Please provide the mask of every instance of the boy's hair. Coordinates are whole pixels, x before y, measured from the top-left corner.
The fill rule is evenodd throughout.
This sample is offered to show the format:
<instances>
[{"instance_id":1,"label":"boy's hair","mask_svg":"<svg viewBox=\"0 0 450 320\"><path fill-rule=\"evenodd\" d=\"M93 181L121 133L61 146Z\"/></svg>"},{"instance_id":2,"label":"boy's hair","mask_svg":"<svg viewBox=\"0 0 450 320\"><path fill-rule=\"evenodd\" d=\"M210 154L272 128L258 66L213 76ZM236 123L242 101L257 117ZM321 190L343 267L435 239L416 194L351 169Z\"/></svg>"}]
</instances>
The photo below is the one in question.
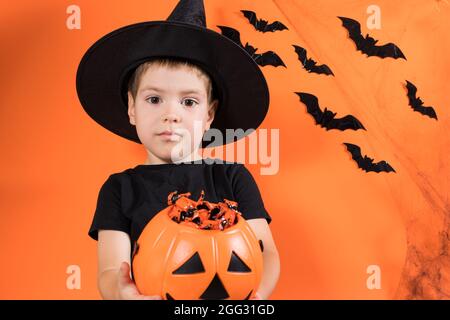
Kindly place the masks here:
<instances>
[{"instance_id":1,"label":"boy's hair","mask_svg":"<svg viewBox=\"0 0 450 320\"><path fill-rule=\"evenodd\" d=\"M142 76L148 68L154 65L158 66L171 68L173 69L181 67L187 67L191 71L195 73L199 78L204 79L206 83L207 101L209 105L216 99L212 81L209 75L198 66L186 60L175 59L166 57L164 58L154 58L143 63L137 67L131 76L128 85L128 90L131 94L134 100L135 100L140 82Z\"/></svg>"}]
</instances>

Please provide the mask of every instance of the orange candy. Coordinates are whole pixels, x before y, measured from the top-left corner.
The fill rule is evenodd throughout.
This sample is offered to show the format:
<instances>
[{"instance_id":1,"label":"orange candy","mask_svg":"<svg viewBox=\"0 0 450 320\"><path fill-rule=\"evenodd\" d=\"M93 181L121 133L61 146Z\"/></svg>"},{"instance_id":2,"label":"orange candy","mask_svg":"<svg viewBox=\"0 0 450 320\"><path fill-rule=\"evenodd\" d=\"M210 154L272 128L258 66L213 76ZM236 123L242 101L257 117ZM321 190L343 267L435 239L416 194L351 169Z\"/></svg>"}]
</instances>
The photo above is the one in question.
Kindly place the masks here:
<instances>
[{"instance_id":1,"label":"orange candy","mask_svg":"<svg viewBox=\"0 0 450 320\"><path fill-rule=\"evenodd\" d=\"M168 195L168 205L173 207L169 212L169 217L174 221L178 223L187 225L196 228L207 230L223 230L234 225L237 221L236 216L241 214L237 209L237 202L225 199L217 204L214 204L204 200L204 192L202 189L200 198L196 201L189 199L191 192L179 194L176 190Z\"/></svg>"}]
</instances>

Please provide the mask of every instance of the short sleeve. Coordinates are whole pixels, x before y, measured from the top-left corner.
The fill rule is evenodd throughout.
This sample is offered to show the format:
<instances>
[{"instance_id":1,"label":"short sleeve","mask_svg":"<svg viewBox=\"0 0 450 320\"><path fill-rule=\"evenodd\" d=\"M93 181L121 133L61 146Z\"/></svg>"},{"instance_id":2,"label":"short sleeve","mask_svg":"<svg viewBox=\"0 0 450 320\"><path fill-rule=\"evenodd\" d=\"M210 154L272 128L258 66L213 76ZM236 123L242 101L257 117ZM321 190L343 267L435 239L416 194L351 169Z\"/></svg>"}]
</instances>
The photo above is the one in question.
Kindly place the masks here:
<instances>
[{"instance_id":1,"label":"short sleeve","mask_svg":"<svg viewBox=\"0 0 450 320\"><path fill-rule=\"evenodd\" d=\"M100 190L98 196L96 208L90 229L89 230L88 234L93 240L98 240L98 231L102 229L109 230L116 230L125 232L130 235L131 220L123 215L121 203L121 185L119 180L113 174L105 181Z\"/></svg>"},{"instance_id":2,"label":"short sleeve","mask_svg":"<svg viewBox=\"0 0 450 320\"><path fill-rule=\"evenodd\" d=\"M245 219L265 218L269 224L273 220L265 208L259 189L253 177L246 167L242 164L238 164L238 168L233 178L233 191L235 198L235 200L238 204L238 209L242 214Z\"/></svg>"}]
</instances>

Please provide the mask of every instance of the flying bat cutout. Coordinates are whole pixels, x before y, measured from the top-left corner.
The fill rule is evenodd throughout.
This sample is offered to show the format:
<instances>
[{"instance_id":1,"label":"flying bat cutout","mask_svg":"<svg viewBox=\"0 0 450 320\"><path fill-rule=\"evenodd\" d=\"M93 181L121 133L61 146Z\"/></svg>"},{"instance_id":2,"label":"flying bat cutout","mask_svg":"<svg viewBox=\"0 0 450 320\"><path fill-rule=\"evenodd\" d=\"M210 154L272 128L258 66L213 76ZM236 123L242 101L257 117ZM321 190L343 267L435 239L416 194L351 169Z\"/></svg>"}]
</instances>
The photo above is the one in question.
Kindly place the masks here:
<instances>
[{"instance_id":1,"label":"flying bat cutout","mask_svg":"<svg viewBox=\"0 0 450 320\"><path fill-rule=\"evenodd\" d=\"M252 11L246 10L241 10L241 11L248 20L249 21L251 25L253 25L256 30L264 33L267 32L273 32L277 31L288 30L288 29L284 24L279 21L275 21L272 23L268 24L268 21L262 19L258 19L256 13Z\"/></svg>"},{"instance_id":2,"label":"flying bat cutout","mask_svg":"<svg viewBox=\"0 0 450 320\"><path fill-rule=\"evenodd\" d=\"M282 66L286 67L286 66L280 57L276 53L272 51L268 51L263 53L255 53L258 49L254 47L247 43L243 46L240 38L240 34L237 30L230 27L222 26L216 26L220 28L222 35L228 38L240 46L247 51L256 63L261 66L271 65L275 67Z\"/></svg>"},{"instance_id":3,"label":"flying bat cutout","mask_svg":"<svg viewBox=\"0 0 450 320\"><path fill-rule=\"evenodd\" d=\"M423 102L420 98L416 96L417 92L417 89L415 85L410 82L406 80L407 95L409 100L409 104L412 108L413 110L418 112L431 118L433 118L437 120L437 116L435 110L430 106L423 106Z\"/></svg>"},{"instance_id":4,"label":"flying bat cutout","mask_svg":"<svg viewBox=\"0 0 450 320\"><path fill-rule=\"evenodd\" d=\"M343 143L351 154L353 160L357 163L358 167L367 172L371 171L379 173L380 172L396 172L387 162L383 160L374 164L373 159L365 155L362 157L360 147L354 144L348 143Z\"/></svg>"},{"instance_id":5,"label":"flying bat cutout","mask_svg":"<svg viewBox=\"0 0 450 320\"><path fill-rule=\"evenodd\" d=\"M406 58L402 52L399 47L392 43L388 43L379 47L375 44L379 41L371 37L367 33L364 38L361 33L361 26L359 22L355 20L349 18L341 17L337 17L342 21L342 25L346 28L349 34L350 39L353 40L356 45L357 49L368 56L377 56L383 58L390 57L395 59L402 58L406 60Z\"/></svg>"},{"instance_id":6,"label":"flying bat cutout","mask_svg":"<svg viewBox=\"0 0 450 320\"><path fill-rule=\"evenodd\" d=\"M295 45L293 45L298 56L299 61L301 62L305 70L306 70L310 73L312 73L330 75L334 76L333 72L332 71L328 66L324 64L320 65L317 65L317 62L312 59L308 58L307 57L307 50L299 46Z\"/></svg>"},{"instance_id":7,"label":"flying bat cutout","mask_svg":"<svg viewBox=\"0 0 450 320\"><path fill-rule=\"evenodd\" d=\"M307 93L299 92L294 92L300 97L300 101L305 104L307 108L307 112L312 115L315 120L315 123L323 127L327 130L333 129L337 129L343 131L349 129L357 130L360 129L366 130L362 124L358 119L351 115L347 115L341 118L335 118L336 113L331 111L326 108L322 111L319 106L317 97L311 94Z\"/></svg>"}]
</instances>

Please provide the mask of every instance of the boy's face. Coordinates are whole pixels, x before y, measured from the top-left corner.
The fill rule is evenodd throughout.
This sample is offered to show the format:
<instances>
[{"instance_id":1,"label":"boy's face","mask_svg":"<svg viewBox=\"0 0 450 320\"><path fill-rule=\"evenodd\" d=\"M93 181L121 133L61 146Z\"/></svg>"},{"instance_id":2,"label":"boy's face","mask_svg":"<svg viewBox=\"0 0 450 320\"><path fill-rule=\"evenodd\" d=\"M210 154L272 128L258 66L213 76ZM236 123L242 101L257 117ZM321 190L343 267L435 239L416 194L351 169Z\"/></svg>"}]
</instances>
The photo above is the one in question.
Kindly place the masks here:
<instances>
[{"instance_id":1,"label":"boy's face","mask_svg":"<svg viewBox=\"0 0 450 320\"><path fill-rule=\"evenodd\" d=\"M173 69L152 64L142 75L135 99L128 92L128 112L130 123L136 126L138 137L147 150L149 163L168 163L180 160L194 154L194 159L198 158L197 152L204 132L208 130L214 118L214 111L213 104L209 105L207 100L206 81L185 67ZM189 150L182 155L174 150L183 150ZM171 131L171 135L161 133L166 131Z\"/></svg>"}]
</instances>

